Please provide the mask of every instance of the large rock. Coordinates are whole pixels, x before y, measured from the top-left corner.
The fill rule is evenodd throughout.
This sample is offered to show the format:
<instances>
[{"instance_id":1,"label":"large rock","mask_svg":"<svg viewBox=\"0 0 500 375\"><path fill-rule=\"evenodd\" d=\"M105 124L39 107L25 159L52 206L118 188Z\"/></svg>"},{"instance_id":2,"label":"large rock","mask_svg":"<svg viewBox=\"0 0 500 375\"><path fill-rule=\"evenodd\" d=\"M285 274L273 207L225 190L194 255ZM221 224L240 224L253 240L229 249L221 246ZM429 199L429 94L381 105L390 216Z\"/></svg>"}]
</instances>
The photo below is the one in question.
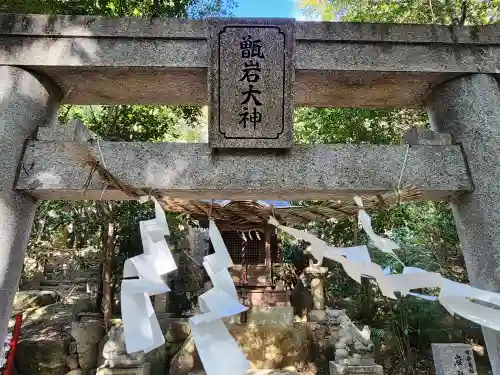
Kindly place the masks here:
<instances>
[{"instance_id":1,"label":"large rock","mask_svg":"<svg viewBox=\"0 0 500 375\"><path fill-rule=\"evenodd\" d=\"M329 361L334 359L334 351L335 346L330 333L330 329L328 325L315 322L308 322L303 325L306 327L307 337L304 348L308 354L307 363L307 367L311 372L321 374L329 374Z\"/></svg>"},{"instance_id":2,"label":"large rock","mask_svg":"<svg viewBox=\"0 0 500 375\"><path fill-rule=\"evenodd\" d=\"M76 341L78 358L79 364L82 369L86 371L97 367L97 364L99 355L98 351L100 342L104 335L104 330L103 321L99 319L90 318L84 319L81 322L72 322L71 334Z\"/></svg>"},{"instance_id":3,"label":"large rock","mask_svg":"<svg viewBox=\"0 0 500 375\"><path fill-rule=\"evenodd\" d=\"M151 365L151 373L155 375L166 375L168 367L167 364L169 359L166 345L163 345L151 351L146 354L146 362Z\"/></svg>"},{"instance_id":4,"label":"large rock","mask_svg":"<svg viewBox=\"0 0 500 375\"><path fill-rule=\"evenodd\" d=\"M66 358L68 354L68 348L71 338L68 332L61 331L54 327L49 327L38 330L39 332L21 340L18 345L15 356L16 368L21 375L63 375L66 364Z\"/></svg>"},{"instance_id":5,"label":"large rock","mask_svg":"<svg viewBox=\"0 0 500 375\"><path fill-rule=\"evenodd\" d=\"M296 363L301 362L301 358L304 353L306 334L301 326L288 326L284 325L280 326L276 325L268 326L234 325L229 325L229 331L239 344L254 369L280 369L289 366L295 366Z\"/></svg>"},{"instance_id":6,"label":"large rock","mask_svg":"<svg viewBox=\"0 0 500 375\"><path fill-rule=\"evenodd\" d=\"M59 294L53 291L27 290L23 291L18 291L15 296L13 307L13 311L23 311L29 308L36 308L46 306L58 302L61 298Z\"/></svg>"},{"instance_id":7,"label":"large rock","mask_svg":"<svg viewBox=\"0 0 500 375\"><path fill-rule=\"evenodd\" d=\"M290 326L282 325L259 326L239 324L228 324L228 330L238 343L250 362L253 369L260 369L265 372L255 374L263 374L270 369L284 369L288 371L297 371L303 375L318 374L328 374L328 361L334 359L334 349L336 338L332 337L331 325L314 322L297 322ZM184 343L172 360L170 368L170 375L186 375L198 372L203 373L203 368L191 335Z\"/></svg>"},{"instance_id":8,"label":"large rock","mask_svg":"<svg viewBox=\"0 0 500 375\"><path fill-rule=\"evenodd\" d=\"M84 372L80 369L74 369L64 375L84 375Z\"/></svg>"},{"instance_id":9,"label":"large rock","mask_svg":"<svg viewBox=\"0 0 500 375\"><path fill-rule=\"evenodd\" d=\"M190 334L190 330L189 323L187 319L178 318L174 319L169 317L162 318L161 314L157 314L159 321L164 333L166 344L146 354L146 362L151 363L151 372L154 374L162 375L167 373L168 365L169 362L179 350Z\"/></svg>"},{"instance_id":10,"label":"large rock","mask_svg":"<svg viewBox=\"0 0 500 375\"><path fill-rule=\"evenodd\" d=\"M190 335L185 341L182 346L172 359L170 366L169 375L187 375L193 371L202 371L203 367L199 356L196 349L193 337Z\"/></svg>"},{"instance_id":11,"label":"large rock","mask_svg":"<svg viewBox=\"0 0 500 375\"><path fill-rule=\"evenodd\" d=\"M259 369L278 369L303 363L307 361L307 352L303 349L308 347L305 342L308 336L305 326L280 326L276 325L268 326L254 326L238 324L228 325L229 332L236 340L251 363L252 368ZM193 372L204 370L192 337L190 335L183 345L172 359L170 367L170 375L187 375Z\"/></svg>"},{"instance_id":12,"label":"large rock","mask_svg":"<svg viewBox=\"0 0 500 375\"><path fill-rule=\"evenodd\" d=\"M178 351L179 351L183 344L184 343L167 343L165 344L166 350L166 354L168 359L169 359L173 358Z\"/></svg>"}]
</instances>

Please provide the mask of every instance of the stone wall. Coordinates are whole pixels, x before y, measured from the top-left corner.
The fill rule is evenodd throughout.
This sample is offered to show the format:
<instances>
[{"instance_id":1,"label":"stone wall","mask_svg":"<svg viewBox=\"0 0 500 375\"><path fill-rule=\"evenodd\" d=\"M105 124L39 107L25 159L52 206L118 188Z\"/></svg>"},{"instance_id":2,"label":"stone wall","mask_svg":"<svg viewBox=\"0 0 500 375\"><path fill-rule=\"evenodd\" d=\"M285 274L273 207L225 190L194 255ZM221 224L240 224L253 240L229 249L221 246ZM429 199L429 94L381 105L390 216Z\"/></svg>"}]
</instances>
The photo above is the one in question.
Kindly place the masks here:
<instances>
[{"instance_id":1,"label":"stone wall","mask_svg":"<svg viewBox=\"0 0 500 375\"><path fill-rule=\"evenodd\" d=\"M94 308L93 301L87 298L85 294L77 293L66 299L54 291L31 290L18 292L15 297L14 308L23 314L23 321L19 343L15 358L15 364L18 375L58 375L82 368L87 370L97 367L97 350L96 343L100 342L100 337L103 333L103 326L99 316L91 312ZM13 318L9 324L12 329L14 322Z\"/></svg>"}]
</instances>

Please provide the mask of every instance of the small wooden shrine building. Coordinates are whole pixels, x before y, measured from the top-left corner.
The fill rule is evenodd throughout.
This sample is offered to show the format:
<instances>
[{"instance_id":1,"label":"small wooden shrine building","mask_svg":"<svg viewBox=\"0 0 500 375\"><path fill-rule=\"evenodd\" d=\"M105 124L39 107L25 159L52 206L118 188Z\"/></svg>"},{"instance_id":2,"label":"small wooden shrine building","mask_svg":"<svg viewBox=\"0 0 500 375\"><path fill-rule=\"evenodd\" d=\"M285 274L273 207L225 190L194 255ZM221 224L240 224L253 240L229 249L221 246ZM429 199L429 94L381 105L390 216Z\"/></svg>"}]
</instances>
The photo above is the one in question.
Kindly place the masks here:
<instances>
[{"instance_id":1,"label":"small wooden shrine building","mask_svg":"<svg viewBox=\"0 0 500 375\"><path fill-rule=\"evenodd\" d=\"M357 213L357 207L354 202L346 201L327 201L310 204L306 206L285 201L200 201L173 199L162 197L160 202L166 211L187 213L192 218L198 221L201 228L208 228L210 217L216 222L234 264L230 271L239 294L251 307L262 307L285 306L290 304L290 291L285 290L284 286L278 282L274 272L283 262L283 254L276 228L267 222L272 215L282 224L295 227L303 225L316 220L340 220L347 217L354 217ZM418 193L410 189L403 192L399 197L392 192L372 197L365 197L364 203L367 208L375 208L394 203L399 199L410 200L418 198ZM204 255L208 255L214 251L211 243L207 236Z\"/></svg>"}]
</instances>

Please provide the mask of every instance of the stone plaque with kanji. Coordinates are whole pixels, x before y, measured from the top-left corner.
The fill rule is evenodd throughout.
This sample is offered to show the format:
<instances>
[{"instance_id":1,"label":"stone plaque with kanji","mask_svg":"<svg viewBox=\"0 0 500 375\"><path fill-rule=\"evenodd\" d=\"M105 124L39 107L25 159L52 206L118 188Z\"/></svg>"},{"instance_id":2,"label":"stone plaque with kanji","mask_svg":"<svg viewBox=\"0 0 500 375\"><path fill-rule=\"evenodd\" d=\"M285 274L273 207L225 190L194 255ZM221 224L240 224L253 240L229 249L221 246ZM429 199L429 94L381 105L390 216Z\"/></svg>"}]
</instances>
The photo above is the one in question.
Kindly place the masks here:
<instances>
[{"instance_id":1,"label":"stone plaque with kanji","mask_svg":"<svg viewBox=\"0 0 500 375\"><path fill-rule=\"evenodd\" d=\"M467 344L458 344L432 344L432 349L434 360L436 375L477 375L476 365L475 364L472 347Z\"/></svg>"},{"instance_id":2,"label":"stone plaque with kanji","mask_svg":"<svg viewBox=\"0 0 500 375\"><path fill-rule=\"evenodd\" d=\"M267 20L212 20L210 24L210 45L208 81L210 99L209 104L209 119L210 123L209 142L212 148L276 148L281 149L290 147L292 143L292 131L294 100L294 72L295 24L292 19Z\"/></svg>"}]
</instances>

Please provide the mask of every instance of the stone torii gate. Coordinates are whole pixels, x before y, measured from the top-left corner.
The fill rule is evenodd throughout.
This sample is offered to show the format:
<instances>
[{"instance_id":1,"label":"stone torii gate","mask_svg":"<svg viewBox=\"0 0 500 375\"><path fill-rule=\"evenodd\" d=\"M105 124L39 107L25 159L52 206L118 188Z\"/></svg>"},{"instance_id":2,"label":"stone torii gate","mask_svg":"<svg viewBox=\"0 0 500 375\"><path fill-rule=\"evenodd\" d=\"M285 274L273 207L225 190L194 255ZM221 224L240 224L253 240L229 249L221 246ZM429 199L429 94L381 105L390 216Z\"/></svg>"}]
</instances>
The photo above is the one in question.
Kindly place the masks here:
<instances>
[{"instance_id":1,"label":"stone torii gate","mask_svg":"<svg viewBox=\"0 0 500 375\"><path fill-rule=\"evenodd\" d=\"M224 33L206 21L191 21L175 19L107 19L95 17L0 15L0 212L0 340L4 337L21 271L37 200L42 199L133 199L152 190L172 197L196 199L322 199L351 198L353 194L374 195L397 188L400 171L405 170L400 183L420 189L424 199L451 200L470 279L473 286L500 293L500 168L500 90L497 80L500 75L500 26L468 27L409 25L294 22L288 20L253 20L248 22L263 30L263 39L285 51L285 58L276 52L274 65L282 68L283 129L279 129L276 142L234 137L226 146L241 148L250 145L253 149L214 153L211 146L223 149L227 133L220 128L225 119L224 108L235 104L226 100L230 93L219 93L227 70L220 56L228 53L224 40L238 37L238 30ZM47 131L57 133L56 122L60 103L89 104L145 104L206 105L211 97L211 121L219 121L219 132L211 133L211 144L152 144L148 143L90 142L82 132L64 140L46 137ZM433 130L451 134L452 145L418 144L409 148L405 159L406 146L339 145L290 146L292 99L300 106L427 108ZM494 374L500 375L500 335L485 328L484 333ZM100 161L100 173L91 173L91 160ZM278 153L256 147L286 149ZM276 37L267 35L276 30Z\"/></svg>"}]
</instances>

